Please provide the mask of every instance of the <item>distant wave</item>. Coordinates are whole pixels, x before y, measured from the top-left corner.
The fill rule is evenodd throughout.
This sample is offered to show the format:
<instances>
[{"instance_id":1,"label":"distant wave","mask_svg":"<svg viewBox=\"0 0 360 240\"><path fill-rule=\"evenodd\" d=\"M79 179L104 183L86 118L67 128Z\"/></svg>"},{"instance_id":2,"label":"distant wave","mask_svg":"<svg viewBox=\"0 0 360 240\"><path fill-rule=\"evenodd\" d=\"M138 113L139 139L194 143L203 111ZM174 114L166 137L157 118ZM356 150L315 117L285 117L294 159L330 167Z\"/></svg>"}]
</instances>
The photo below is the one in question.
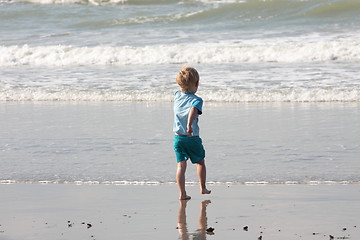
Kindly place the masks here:
<instances>
[{"instance_id":1,"label":"distant wave","mask_svg":"<svg viewBox=\"0 0 360 240\"><path fill-rule=\"evenodd\" d=\"M332 23L339 24L344 23L356 30L360 16L358 13L360 8L360 1L356 0L339 0L335 1L313 0L309 1L295 0L274 0L270 1L258 0L192 0L188 1L176 0L0 0L0 4L17 3L48 4L71 5L75 4L79 5L88 5L96 7L105 5L127 5L130 9L139 5L144 5L152 9L148 14L134 12L133 14L127 15L114 15L111 19L95 18L88 20L84 19L81 23L76 23L72 26L92 27L97 29L118 26L123 26L147 24L167 24L171 23L183 25L204 24L212 28L212 25L225 27L230 29L253 25L258 27L275 26L290 27L296 25L312 25L317 26ZM10 14L0 15L0 21L18 21L28 14L31 16L38 14L45 14L42 12L25 12L21 15L17 14ZM169 13L168 9L176 9Z\"/></svg>"},{"instance_id":2,"label":"distant wave","mask_svg":"<svg viewBox=\"0 0 360 240\"><path fill-rule=\"evenodd\" d=\"M100 5L116 5L120 4L137 5L154 5L163 4L176 3L180 3L183 1L179 0L128 0L1 0L0 2L7 2L11 3L16 2L22 2L38 4L77 4ZM193 0L196 1L198 0Z\"/></svg>"},{"instance_id":3,"label":"distant wave","mask_svg":"<svg viewBox=\"0 0 360 240\"><path fill-rule=\"evenodd\" d=\"M263 62L324 62L331 61L354 62L360 61L360 41L321 41L317 42L282 42L250 43L246 42L214 43L176 44L170 45L156 45L140 47L128 46L124 46L114 47L110 46L78 47L58 45L59 46L37 46L35 47L27 45L19 46L0 46L0 66L17 66L21 65L42 66L105 65L134 65L165 64L194 63L203 63L207 64L220 63Z\"/></svg>"},{"instance_id":4,"label":"distant wave","mask_svg":"<svg viewBox=\"0 0 360 240\"><path fill-rule=\"evenodd\" d=\"M0 3L7 3L22 2L38 4L74 4L103 5L117 5L119 4L136 5L183 4L200 3L207 5L214 5L217 7L225 5L226 6L230 5L231 7L228 11L235 11L244 10L244 12L254 12L260 10L263 12L283 12L287 10L292 13L298 13L298 15L306 16L310 15L319 16L333 16L342 13L351 12L356 14L360 6L360 2L357 0L343 0L331 1L315 0L311 1L293 0L275 0L271 1L257 0L192 0L188 1L178 0L0 0ZM273 16L277 16L274 13Z\"/></svg>"},{"instance_id":5,"label":"distant wave","mask_svg":"<svg viewBox=\"0 0 360 240\"><path fill-rule=\"evenodd\" d=\"M36 4L53 4L68 5L77 4L97 6L116 5L152 5L156 6L163 5L174 5L174 7L181 5L185 6L189 4L198 5L201 10L190 14L173 14L164 16L160 13L152 18L152 16L141 16L138 20L135 14L131 19L122 19L117 22L124 23L131 23L156 22L159 20L167 22L180 22L190 20L203 20L207 22L217 23L219 19L223 22L229 21L230 22L236 21L239 25L245 25L259 22L269 24L273 22L290 23L295 20L306 20L307 24L318 24L317 20L324 19L334 22L353 22L359 19L360 0L338 0L334 1L314 0L309 1L297 0L274 0L270 1L258 0L191 0L187 1L179 0L0 0L0 4L15 3L22 2Z\"/></svg>"},{"instance_id":6,"label":"distant wave","mask_svg":"<svg viewBox=\"0 0 360 240\"><path fill-rule=\"evenodd\" d=\"M348 89L328 89L316 88L310 89L300 89L247 90L201 90L199 93L205 101L210 102L360 102L360 88ZM168 102L172 101L172 91L167 92L154 90L154 92L133 90L129 91L119 90L87 90L65 89L58 88L56 89L45 89L27 88L21 89L17 88L11 89L3 89L0 89L0 101L86 101L97 101L101 102L116 101L153 101Z\"/></svg>"}]
</instances>

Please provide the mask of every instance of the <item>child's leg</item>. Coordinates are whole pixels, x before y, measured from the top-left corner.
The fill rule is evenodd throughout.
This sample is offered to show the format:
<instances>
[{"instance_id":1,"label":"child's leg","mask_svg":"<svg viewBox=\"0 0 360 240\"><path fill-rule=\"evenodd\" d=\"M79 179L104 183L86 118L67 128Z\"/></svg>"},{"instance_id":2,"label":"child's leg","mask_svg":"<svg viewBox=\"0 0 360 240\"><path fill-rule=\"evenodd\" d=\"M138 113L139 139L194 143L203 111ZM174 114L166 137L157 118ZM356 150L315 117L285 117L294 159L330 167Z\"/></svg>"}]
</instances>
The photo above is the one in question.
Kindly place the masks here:
<instances>
[{"instance_id":1,"label":"child's leg","mask_svg":"<svg viewBox=\"0 0 360 240\"><path fill-rule=\"evenodd\" d=\"M200 193L203 194L209 194L212 192L206 188L206 172L205 159L204 159L202 160L196 164L197 166L197 171L198 177L200 184Z\"/></svg>"},{"instance_id":2,"label":"child's leg","mask_svg":"<svg viewBox=\"0 0 360 240\"><path fill-rule=\"evenodd\" d=\"M176 178L180 193L180 195L179 199L182 200L189 200L191 197L186 194L185 187L185 174L187 165L187 161L185 160L180 162L179 161L177 168Z\"/></svg>"}]
</instances>

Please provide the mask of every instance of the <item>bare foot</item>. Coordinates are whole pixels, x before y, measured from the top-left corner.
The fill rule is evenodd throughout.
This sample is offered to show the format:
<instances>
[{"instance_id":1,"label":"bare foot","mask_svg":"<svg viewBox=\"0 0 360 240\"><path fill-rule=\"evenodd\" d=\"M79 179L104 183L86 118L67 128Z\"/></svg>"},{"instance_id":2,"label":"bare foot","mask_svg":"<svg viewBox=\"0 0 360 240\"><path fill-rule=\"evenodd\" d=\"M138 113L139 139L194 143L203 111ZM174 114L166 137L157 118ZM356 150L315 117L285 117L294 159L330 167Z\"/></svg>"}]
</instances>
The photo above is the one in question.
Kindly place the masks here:
<instances>
[{"instance_id":1,"label":"bare foot","mask_svg":"<svg viewBox=\"0 0 360 240\"><path fill-rule=\"evenodd\" d=\"M191 196L185 195L185 197L180 197L179 200L190 200L191 198Z\"/></svg>"},{"instance_id":2,"label":"bare foot","mask_svg":"<svg viewBox=\"0 0 360 240\"><path fill-rule=\"evenodd\" d=\"M205 188L206 189L201 190L201 194L210 194L211 192L211 190L209 190Z\"/></svg>"},{"instance_id":3,"label":"bare foot","mask_svg":"<svg viewBox=\"0 0 360 240\"><path fill-rule=\"evenodd\" d=\"M206 206L211 203L211 200L205 200L201 202L202 204Z\"/></svg>"}]
</instances>

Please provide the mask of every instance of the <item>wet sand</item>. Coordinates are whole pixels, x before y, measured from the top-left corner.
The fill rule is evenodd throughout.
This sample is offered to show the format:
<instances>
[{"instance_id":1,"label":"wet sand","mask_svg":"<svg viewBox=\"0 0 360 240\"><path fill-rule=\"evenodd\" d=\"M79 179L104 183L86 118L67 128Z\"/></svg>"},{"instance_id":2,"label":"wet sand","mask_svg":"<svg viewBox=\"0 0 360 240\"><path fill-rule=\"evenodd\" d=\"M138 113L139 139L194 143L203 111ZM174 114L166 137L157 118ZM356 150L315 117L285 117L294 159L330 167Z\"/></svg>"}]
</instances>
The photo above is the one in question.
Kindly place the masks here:
<instances>
[{"instance_id":1,"label":"wet sand","mask_svg":"<svg viewBox=\"0 0 360 240\"><path fill-rule=\"evenodd\" d=\"M197 185L187 186L187 191L193 198L189 201L177 201L177 188L175 184L153 185L101 185L47 184L0 184L1 201L0 208L0 240L51 239L190 239L264 239L284 240L295 239L353 239L360 239L359 203L360 199L360 188L359 184L307 185L209 185L212 195L199 195Z\"/></svg>"},{"instance_id":2,"label":"wet sand","mask_svg":"<svg viewBox=\"0 0 360 240\"><path fill-rule=\"evenodd\" d=\"M8 180L32 182L41 180L54 182L99 181L140 181L173 182L176 164L173 148L173 116L172 103L122 102L83 102L77 103L55 102L24 102L26 103L8 102L0 104L0 149L1 157L0 180ZM360 164L358 160L360 155L360 104L354 103L206 103L203 114L200 118L200 130L206 152L206 161L208 172L207 180L215 182L274 182L345 181L360 182L358 171ZM197 181L196 171L189 165L186 181Z\"/></svg>"}]
</instances>

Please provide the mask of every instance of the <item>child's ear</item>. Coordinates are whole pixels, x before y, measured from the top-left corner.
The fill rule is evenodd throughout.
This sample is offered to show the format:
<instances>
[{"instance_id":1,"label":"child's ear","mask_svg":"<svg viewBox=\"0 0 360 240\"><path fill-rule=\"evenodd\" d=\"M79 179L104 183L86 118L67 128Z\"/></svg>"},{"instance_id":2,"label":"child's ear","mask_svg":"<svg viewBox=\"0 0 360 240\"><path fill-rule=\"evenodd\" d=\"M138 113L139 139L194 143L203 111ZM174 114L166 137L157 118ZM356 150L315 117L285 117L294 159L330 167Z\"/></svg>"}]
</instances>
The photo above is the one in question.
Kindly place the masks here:
<instances>
[{"instance_id":1,"label":"child's ear","mask_svg":"<svg viewBox=\"0 0 360 240\"><path fill-rule=\"evenodd\" d=\"M195 85L195 87L198 87L199 85L199 81L197 81Z\"/></svg>"}]
</instances>

